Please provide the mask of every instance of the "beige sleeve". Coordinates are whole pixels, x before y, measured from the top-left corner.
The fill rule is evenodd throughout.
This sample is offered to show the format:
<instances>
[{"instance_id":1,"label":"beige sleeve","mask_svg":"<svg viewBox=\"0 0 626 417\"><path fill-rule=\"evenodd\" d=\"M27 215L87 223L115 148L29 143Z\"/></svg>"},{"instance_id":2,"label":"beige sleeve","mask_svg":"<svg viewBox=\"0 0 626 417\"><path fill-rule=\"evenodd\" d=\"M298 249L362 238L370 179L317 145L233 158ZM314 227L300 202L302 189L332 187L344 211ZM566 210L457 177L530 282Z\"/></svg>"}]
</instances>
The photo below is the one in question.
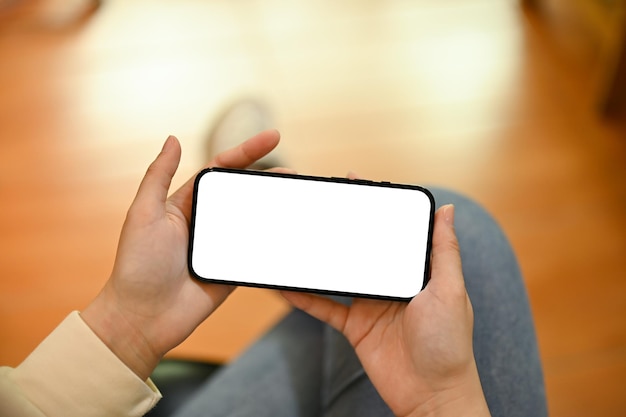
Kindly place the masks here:
<instances>
[{"instance_id":1,"label":"beige sleeve","mask_svg":"<svg viewBox=\"0 0 626 417\"><path fill-rule=\"evenodd\" d=\"M81 318L78 312L73 312L16 368L0 367L0 416L90 417L103 416L141 416L148 412L161 398L161 394L151 381L142 381L96 336Z\"/></svg>"}]
</instances>

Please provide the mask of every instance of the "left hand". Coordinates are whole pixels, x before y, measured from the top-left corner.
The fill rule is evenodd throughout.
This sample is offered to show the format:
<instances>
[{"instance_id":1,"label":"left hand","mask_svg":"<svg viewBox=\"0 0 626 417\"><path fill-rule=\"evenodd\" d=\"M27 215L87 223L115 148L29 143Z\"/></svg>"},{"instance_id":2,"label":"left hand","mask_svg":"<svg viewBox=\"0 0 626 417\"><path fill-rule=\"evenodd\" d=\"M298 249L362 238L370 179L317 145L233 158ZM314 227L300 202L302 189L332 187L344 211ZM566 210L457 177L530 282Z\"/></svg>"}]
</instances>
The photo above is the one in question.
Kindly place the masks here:
<instances>
[{"instance_id":1,"label":"left hand","mask_svg":"<svg viewBox=\"0 0 626 417\"><path fill-rule=\"evenodd\" d=\"M179 344L224 301L234 288L230 286L203 283L190 278L187 263L187 250L194 178L192 178L167 199L172 178L180 162L181 148L177 139L169 136L161 152L148 169L128 213L122 230L112 274L100 293L81 314L84 321L122 361L142 379L147 379L164 354ZM267 131L255 136L237 147L219 154L207 165L235 168L245 168L270 152L279 143L279 132Z\"/></svg>"}]
</instances>

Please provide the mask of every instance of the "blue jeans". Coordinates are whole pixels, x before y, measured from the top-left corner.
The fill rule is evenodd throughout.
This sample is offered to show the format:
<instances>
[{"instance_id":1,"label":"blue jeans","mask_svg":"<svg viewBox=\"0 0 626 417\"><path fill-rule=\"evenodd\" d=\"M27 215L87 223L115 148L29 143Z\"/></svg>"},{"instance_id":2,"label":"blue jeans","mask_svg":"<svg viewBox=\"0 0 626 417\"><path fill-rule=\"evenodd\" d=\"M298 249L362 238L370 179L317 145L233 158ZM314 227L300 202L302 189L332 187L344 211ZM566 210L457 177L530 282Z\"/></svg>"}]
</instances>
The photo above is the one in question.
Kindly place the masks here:
<instances>
[{"instance_id":1,"label":"blue jeans","mask_svg":"<svg viewBox=\"0 0 626 417\"><path fill-rule=\"evenodd\" d=\"M394 415L382 400L364 372L354 351L345 338L335 330L300 311L294 310L234 362L222 368L176 416L181 417L235 416L244 417L303 417L390 416ZM489 214L474 202L460 195L442 189L431 189L439 206L449 203L455 204L455 225L460 247L466 285L474 310L474 350L480 377L492 417L547 416L547 410L542 369L527 294L515 256L504 234Z\"/></svg>"}]
</instances>

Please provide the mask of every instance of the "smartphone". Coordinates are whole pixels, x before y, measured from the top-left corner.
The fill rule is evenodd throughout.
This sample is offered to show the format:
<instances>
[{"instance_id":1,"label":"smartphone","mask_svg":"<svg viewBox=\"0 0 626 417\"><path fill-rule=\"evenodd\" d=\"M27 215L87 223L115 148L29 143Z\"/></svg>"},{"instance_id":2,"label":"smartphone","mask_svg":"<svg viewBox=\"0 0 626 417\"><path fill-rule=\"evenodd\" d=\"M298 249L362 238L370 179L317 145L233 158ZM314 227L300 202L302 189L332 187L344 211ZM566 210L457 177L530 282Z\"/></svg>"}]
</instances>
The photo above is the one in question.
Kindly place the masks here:
<instances>
[{"instance_id":1,"label":"smartphone","mask_svg":"<svg viewBox=\"0 0 626 417\"><path fill-rule=\"evenodd\" d=\"M199 173L195 179L191 222L188 265L192 275L201 280L217 283L290 290L357 297L409 300L424 288L428 280L435 204L432 194L425 188L414 185L334 178L217 168L209 168Z\"/></svg>"}]
</instances>

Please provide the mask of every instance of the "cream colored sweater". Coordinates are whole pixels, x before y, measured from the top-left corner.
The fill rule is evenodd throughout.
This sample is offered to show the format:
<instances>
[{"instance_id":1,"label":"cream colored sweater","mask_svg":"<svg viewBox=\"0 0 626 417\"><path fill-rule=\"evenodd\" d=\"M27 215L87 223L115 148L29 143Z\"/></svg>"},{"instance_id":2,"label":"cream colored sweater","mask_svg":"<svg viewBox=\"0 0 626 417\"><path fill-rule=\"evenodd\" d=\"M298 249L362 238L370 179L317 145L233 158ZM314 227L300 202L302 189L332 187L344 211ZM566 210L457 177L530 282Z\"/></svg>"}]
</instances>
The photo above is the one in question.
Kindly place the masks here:
<instances>
[{"instance_id":1,"label":"cream colored sweater","mask_svg":"<svg viewBox=\"0 0 626 417\"><path fill-rule=\"evenodd\" d=\"M151 381L142 381L96 336L81 318L78 312L73 312L16 368L0 367L0 417L52 417L141 416L148 412L161 398L161 394Z\"/></svg>"}]
</instances>

